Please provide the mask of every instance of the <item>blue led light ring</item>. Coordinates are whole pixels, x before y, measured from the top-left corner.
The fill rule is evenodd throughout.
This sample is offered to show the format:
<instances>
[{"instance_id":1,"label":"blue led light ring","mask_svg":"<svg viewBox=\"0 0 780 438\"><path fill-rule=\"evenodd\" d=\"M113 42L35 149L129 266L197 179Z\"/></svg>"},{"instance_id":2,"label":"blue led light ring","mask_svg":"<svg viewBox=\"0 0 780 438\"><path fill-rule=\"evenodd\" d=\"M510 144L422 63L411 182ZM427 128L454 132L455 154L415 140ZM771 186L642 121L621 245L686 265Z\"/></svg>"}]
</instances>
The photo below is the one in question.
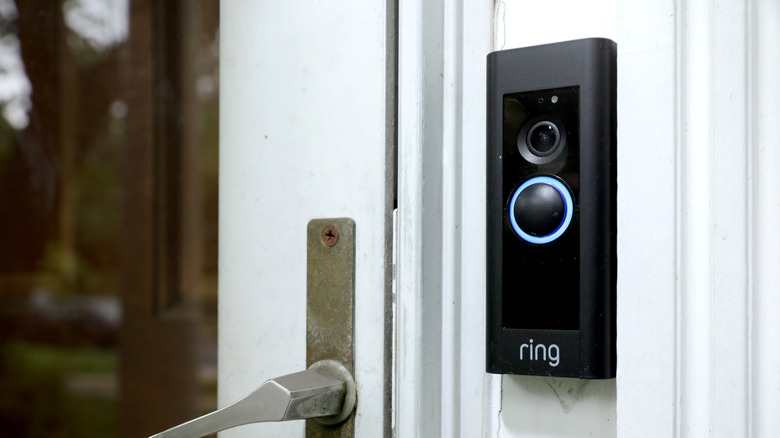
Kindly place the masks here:
<instances>
[{"instance_id":1,"label":"blue led light ring","mask_svg":"<svg viewBox=\"0 0 780 438\"><path fill-rule=\"evenodd\" d=\"M554 178L546 176L538 176L530 179L523 183L515 192L512 197L509 208L509 216L512 227L518 236L529 243L536 244L544 244L549 243L557 239L566 231L572 220L574 208L572 197L567 187L561 182ZM564 201L564 218L556 229L550 234L543 236L533 236L523 231L516 221L514 214L515 203L520 193L527 188L536 184L545 184L554 188L561 196Z\"/></svg>"}]
</instances>

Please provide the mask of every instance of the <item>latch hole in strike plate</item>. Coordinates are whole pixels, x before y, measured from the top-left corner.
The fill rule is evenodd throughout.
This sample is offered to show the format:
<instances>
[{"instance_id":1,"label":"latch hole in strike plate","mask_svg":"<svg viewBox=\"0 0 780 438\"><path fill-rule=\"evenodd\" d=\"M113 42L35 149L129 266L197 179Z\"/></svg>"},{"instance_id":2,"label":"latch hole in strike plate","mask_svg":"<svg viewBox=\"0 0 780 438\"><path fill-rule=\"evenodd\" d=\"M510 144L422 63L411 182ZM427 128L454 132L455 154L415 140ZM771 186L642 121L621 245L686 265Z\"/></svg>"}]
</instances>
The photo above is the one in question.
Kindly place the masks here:
<instances>
[{"instance_id":1,"label":"latch hole in strike plate","mask_svg":"<svg viewBox=\"0 0 780 438\"><path fill-rule=\"evenodd\" d=\"M321 360L333 360L339 362L354 376L354 306L355 282L355 221L349 218L324 218L310 220L307 230L307 367ZM306 438L352 438L354 434L354 415L349 415L346 420L336 425L326 425L316 420L306 420Z\"/></svg>"}]
</instances>

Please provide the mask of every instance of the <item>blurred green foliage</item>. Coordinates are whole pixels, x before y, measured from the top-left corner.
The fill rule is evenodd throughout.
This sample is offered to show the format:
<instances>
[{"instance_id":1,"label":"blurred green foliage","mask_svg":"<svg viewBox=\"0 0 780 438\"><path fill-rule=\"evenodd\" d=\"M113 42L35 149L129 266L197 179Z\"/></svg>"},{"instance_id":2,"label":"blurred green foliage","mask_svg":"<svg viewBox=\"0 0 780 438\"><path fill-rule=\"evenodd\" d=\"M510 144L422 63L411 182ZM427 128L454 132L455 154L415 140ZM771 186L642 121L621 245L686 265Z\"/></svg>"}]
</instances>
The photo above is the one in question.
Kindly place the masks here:
<instances>
[{"instance_id":1,"label":"blurred green foliage","mask_svg":"<svg viewBox=\"0 0 780 438\"><path fill-rule=\"evenodd\" d=\"M114 437L117 429L118 403L116 396L116 379L118 367L118 356L116 352L86 348L66 348L17 342L4 344L0 353L0 392L3 396L0 400L0 436L7 437L53 438L68 437ZM94 382L85 385L78 382Z\"/></svg>"}]
</instances>

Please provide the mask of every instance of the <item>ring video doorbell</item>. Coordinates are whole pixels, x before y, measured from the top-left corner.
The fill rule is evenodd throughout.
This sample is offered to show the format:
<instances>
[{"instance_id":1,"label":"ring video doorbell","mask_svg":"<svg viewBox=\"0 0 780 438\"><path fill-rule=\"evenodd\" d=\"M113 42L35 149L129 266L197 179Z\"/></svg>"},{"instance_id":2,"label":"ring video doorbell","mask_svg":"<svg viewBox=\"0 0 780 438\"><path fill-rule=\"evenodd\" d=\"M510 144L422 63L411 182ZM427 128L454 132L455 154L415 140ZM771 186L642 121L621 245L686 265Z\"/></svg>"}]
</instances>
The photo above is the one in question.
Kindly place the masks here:
<instances>
[{"instance_id":1,"label":"ring video doorbell","mask_svg":"<svg viewBox=\"0 0 780 438\"><path fill-rule=\"evenodd\" d=\"M495 52L488 55L487 140L487 372L497 373L589 378L610 378L615 376L616 202L616 43L606 39L587 39Z\"/></svg>"}]
</instances>

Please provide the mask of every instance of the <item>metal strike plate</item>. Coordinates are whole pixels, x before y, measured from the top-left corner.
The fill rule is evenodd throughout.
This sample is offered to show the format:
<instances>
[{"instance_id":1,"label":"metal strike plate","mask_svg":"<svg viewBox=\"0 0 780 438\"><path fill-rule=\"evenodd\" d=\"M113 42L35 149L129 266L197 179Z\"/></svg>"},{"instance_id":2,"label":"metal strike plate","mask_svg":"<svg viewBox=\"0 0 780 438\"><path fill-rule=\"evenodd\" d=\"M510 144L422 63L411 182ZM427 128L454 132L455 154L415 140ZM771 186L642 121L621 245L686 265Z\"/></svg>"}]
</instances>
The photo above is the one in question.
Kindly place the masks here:
<instances>
[{"instance_id":1,"label":"metal strike plate","mask_svg":"<svg viewBox=\"0 0 780 438\"><path fill-rule=\"evenodd\" d=\"M307 229L307 366L324 359L331 359L339 362L354 376L354 307L355 285L355 223L351 218L311 219ZM306 438L354 438L354 414L350 414L346 421L333 425L323 424L322 419L306 420Z\"/></svg>"}]
</instances>

